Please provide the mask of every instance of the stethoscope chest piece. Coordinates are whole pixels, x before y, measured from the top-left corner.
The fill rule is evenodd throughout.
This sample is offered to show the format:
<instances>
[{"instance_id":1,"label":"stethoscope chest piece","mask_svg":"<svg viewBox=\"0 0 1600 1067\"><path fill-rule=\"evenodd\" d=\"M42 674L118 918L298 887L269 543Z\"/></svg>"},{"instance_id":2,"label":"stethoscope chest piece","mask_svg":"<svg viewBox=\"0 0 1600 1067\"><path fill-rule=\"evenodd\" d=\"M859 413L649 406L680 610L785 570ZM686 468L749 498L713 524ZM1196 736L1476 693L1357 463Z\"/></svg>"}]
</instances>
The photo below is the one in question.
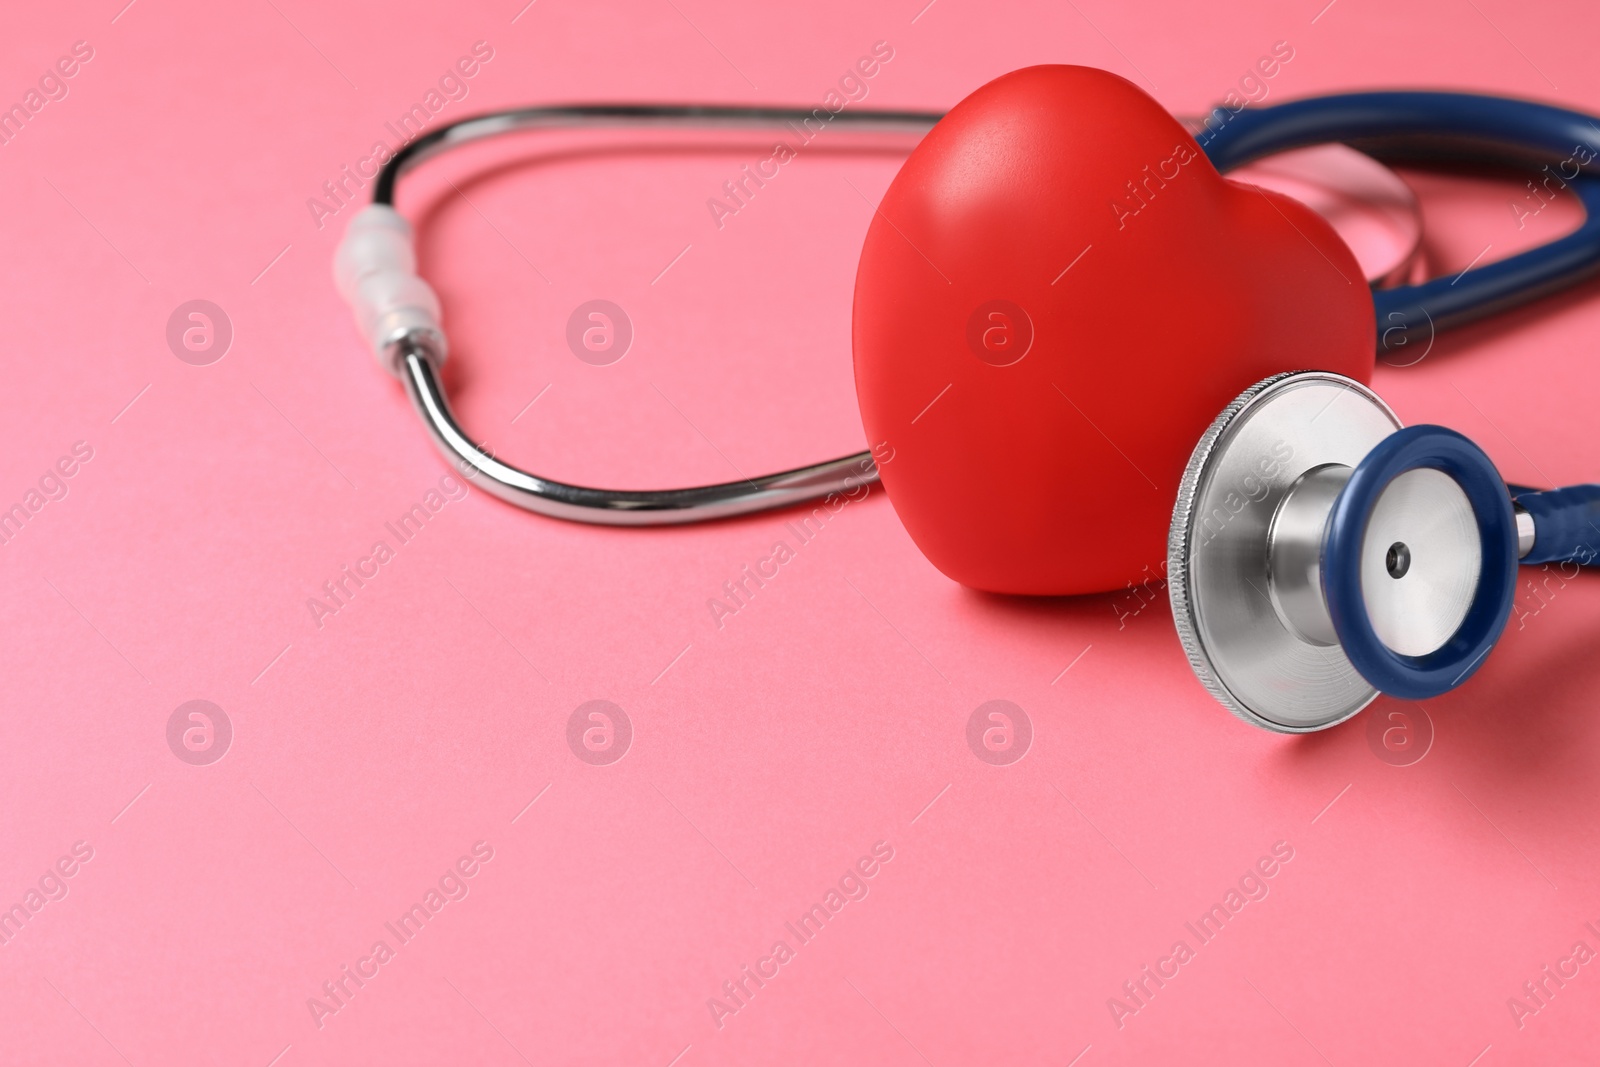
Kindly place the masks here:
<instances>
[{"instance_id":1,"label":"stethoscope chest piece","mask_svg":"<svg viewBox=\"0 0 1600 1067\"><path fill-rule=\"evenodd\" d=\"M1253 725L1287 733L1324 729L1352 716L1380 693L1407 700L1429 699L1458 687L1478 670L1503 632L1511 613L1519 564L1557 561L1582 566L1597 558L1593 532L1600 529L1600 486L1584 485L1541 491L1508 487L1484 451L1457 431L1429 424L1405 427L1366 386L1334 374L1304 372L1271 377L1245 391L1217 417L1194 451L1182 481L1169 535L1168 588L1179 635L1196 675L1221 703Z\"/></svg>"},{"instance_id":2,"label":"stethoscope chest piece","mask_svg":"<svg viewBox=\"0 0 1600 1067\"><path fill-rule=\"evenodd\" d=\"M1353 715L1373 700L1377 693L1339 648L1324 606L1319 577L1321 541L1326 515L1350 471L1385 438L1400 428L1400 421L1376 395L1352 379L1329 373L1298 373L1269 378L1243 393L1219 415L1196 447L1181 483L1169 538L1168 587L1178 631L1194 672L1219 701L1247 722L1291 733L1320 729Z\"/></svg>"},{"instance_id":3,"label":"stethoscope chest piece","mask_svg":"<svg viewBox=\"0 0 1600 1067\"><path fill-rule=\"evenodd\" d=\"M1196 675L1219 701L1249 723L1285 733L1325 729L1357 713L1381 692L1415 700L1448 691L1475 671L1504 628L1514 587L1519 538L1510 497L1488 456L1460 434L1434 425L1403 428L1391 410L1364 385L1334 373L1304 372L1271 377L1244 392L1218 416L1195 449L1182 480L1169 536L1168 580L1176 627Z\"/></svg>"}]
</instances>

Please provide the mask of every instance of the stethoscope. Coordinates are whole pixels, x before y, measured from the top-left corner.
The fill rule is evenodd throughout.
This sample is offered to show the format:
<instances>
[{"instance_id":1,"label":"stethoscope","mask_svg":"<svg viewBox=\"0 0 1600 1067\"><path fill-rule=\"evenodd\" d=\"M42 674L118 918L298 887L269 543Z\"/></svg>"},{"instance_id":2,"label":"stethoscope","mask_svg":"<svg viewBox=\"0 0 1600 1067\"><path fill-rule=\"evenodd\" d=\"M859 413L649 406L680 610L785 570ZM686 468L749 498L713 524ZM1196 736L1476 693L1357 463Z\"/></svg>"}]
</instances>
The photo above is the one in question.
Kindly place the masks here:
<instances>
[{"instance_id":1,"label":"stethoscope","mask_svg":"<svg viewBox=\"0 0 1600 1067\"><path fill-rule=\"evenodd\" d=\"M1439 426L1404 427L1377 395L1354 379L1315 370L1273 376L1248 388L1219 414L1196 446L1180 484L1168 540L1167 579L1177 632L1197 677L1226 708L1256 726L1290 734L1324 729L1351 717L1382 693L1412 701L1438 695L1459 686L1480 667L1512 613L1518 563L1591 563L1600 552L1600 484L1538 492L1505 484L1485 453L1461 434ZM448 352L438 298L417 272L410 224L392 207L398 177L446 149L518 130L577 126L763 128L812 118L812 110L787 108L598 105L512 109L457 121L417 138L389 159L375 179L373 204L354 216L336 255L335 277L379 363L400 379L440 451L486 491L518 507L556 518L607 525L660 525L717 519L827 498L879 480L871 451L736 482L669 490L606 490L562 483L510 466L469 437L453 415L439 374ZM1581 113L1523 101L1456 93L1380 92L1337 95L1236 112L1217 111L1197 142L1218 172L1303 146L1343 142L1381 158L1418 155L1490 163L1560 160L1585 149L1582 171L1599 170L1600 126ZM1562 176L1586 208L1584 224L1562 239L1456 276L1373 292L1379 351L1390 350L1541 296L1600 271L1600 177ZM940 120L941 113L844 110L829 121L862 132L923 133Z\"/></svg>"}]
</instances>

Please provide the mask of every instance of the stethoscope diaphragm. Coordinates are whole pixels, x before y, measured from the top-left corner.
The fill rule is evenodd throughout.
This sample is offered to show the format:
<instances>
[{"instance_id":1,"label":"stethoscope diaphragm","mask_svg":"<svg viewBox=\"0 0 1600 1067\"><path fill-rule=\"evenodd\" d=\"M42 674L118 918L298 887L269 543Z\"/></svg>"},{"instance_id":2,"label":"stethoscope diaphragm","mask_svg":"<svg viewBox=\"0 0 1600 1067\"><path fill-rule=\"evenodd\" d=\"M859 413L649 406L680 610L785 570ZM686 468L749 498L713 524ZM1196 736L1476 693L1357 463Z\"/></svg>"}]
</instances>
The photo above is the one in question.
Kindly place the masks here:
<instances>
[{"instance_id":1,"label":"stethoscope diaphragm","mask_svg":"<svg viewBox=\"0 0 1600 1067\"><path fill-rule=\"evenodd\" d=\"M1168 589L1178 633L1195 674L1218 701L1245 721L1281 732L1304 732L1325 728L1356 714L1378 695L1332 639L1331 625L1321 629L1300 620L1313 618L1314 609L1298 610L1301 596L1320 598L1320 531L1314 517L1302 518L1291 505L1284 522L1303 528L1288 530L1278 561L1282 573L1275 581L1270 546L1279 509L1297 486L1309 485L1311 492L1328 487L1306 477L1316 471L1349 470L1402 423L1377 395L1354 380L1330 373L1310 372L1272 376L1245 391L1218 416L1196 446L1180 484L1168 542ZM1323 516L1336 493L1324 495Z\"/></svg>"}]
</instances>

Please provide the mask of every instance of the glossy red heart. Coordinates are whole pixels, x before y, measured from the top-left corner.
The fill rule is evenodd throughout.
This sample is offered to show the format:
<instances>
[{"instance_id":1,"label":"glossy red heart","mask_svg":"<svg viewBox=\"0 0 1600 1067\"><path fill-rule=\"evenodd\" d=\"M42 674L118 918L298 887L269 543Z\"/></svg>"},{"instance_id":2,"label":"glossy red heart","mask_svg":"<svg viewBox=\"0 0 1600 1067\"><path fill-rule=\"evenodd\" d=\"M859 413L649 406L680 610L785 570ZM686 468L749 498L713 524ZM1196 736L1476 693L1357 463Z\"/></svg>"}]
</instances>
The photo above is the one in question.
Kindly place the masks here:
<instances>
[{"instance_id":1,"label":"glossy red heart","mask_svg":"<svg viewBox=\"0 0 1600 1067\"><path fill-rule=\"evenodd\" d=\"M960 102L911 154L884 196L865 237L854 297L853 346L858 396L869 441L893 448L880 470L889 498L916 544L945 575L970 587L1005 593L1070 594L1112 590L1163 575L1168 524L1182 472L1200 435L1231 399L1252 383L1280 371L1319 368L1370 381L1375 351L1374 309L1360 267L1330 226L1297 201L1220 177L1184 127L1134 84L1104 71L1077 66L1040 66L1005 74Z\"/></svg>"}]
</instances>

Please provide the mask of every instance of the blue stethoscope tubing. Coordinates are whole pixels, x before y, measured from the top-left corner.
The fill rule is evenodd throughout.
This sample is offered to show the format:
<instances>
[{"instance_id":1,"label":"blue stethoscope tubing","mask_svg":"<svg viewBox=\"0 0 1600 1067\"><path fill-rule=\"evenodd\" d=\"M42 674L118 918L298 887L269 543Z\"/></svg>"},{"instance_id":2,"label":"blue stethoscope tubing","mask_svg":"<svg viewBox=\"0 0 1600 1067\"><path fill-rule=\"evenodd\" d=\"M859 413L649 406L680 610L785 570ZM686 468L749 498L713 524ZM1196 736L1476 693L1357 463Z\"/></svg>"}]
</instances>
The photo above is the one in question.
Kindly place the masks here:
<instances>
[{"instance_id":1,"label":"blue stethoscope tubing","mask_svg":"<svg viewBox=\"0 0 1600 1067\"><path fill-rule=\"evenodd\" d=\"M1500 312L1578 282L1600 270L1600 176L1600 122L1583 113L1534 102L1477 94L1417 91L1380 91L1323 96L1259 109L1216 109L1197 139L1216 169L1225 172L1267 155L1326 142L1381 142L1392 139L1452 145L1481 151L1487 158L1542 158L1555 165L1572 161L1581 150L1591 157L1572 175L1558 174L1583 204L1587 218L1573 233L1518 255L1470 269L1462 275L1373 292L1380 351L1396 348L1430 334Z\"/></svg>"}]
</instances>

